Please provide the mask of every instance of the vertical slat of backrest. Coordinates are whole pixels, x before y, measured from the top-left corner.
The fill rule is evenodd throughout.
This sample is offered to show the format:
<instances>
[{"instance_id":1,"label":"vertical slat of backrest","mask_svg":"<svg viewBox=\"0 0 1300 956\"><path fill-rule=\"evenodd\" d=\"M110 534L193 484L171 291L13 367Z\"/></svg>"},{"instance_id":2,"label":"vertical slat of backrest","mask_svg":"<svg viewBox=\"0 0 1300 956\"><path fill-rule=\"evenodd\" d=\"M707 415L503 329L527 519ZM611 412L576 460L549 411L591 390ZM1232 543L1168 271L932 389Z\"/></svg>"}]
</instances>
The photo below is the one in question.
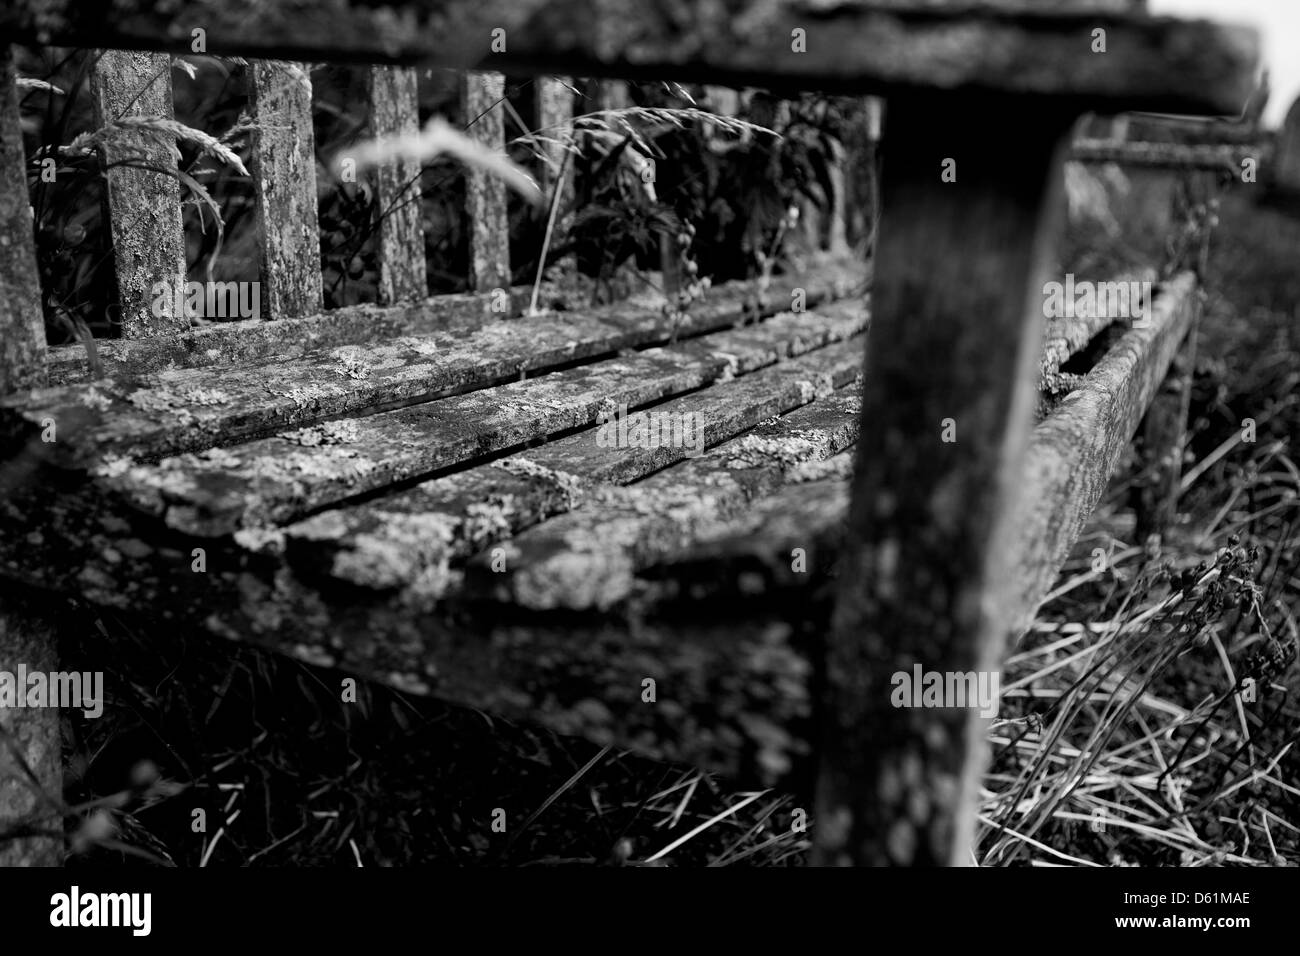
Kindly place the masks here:
<instances>
[{"instance_id":1,"label":"vertical slat of backrest","mask_svg":"<svg viewBox=\"0 0 1300 956\"><path fill-rule=\"evenodd\" d=\"M826 169L831 186L826 237L826 248L833 254L842 254L848 251L847 208L847 180L846 167L851 157L845 145L837 140L831 140L829 147L831 155Z\"/></svg>"},{"instance_id":2,"label":"vertical slat of backrest","mask_svg":"<svg viewBox=\"0 0 1300 956\"><path fill-rule=\"evenodd\" d=\"M177 314L175 303L186 278L186 257L174 140L168 132L120 125L103 142L102 153L106 169L107 201L121 315L121 335L128 338L185 330L189 323L184 314ZM166 54L100 50L91 71L91 88L97 126L145 121L174 122L170 57ZM166 283L165 294L159 295L158 283Z\"/></svg>"},{"instance_id":3,"label":"vertical slat of backrest","mask_svg":"<svg viewBox=\"0 0 1300 956\"><path fill-rule=\"evenodd\" d=\"M468 220L470 264L468 277L471 289L481 291L508 287L510 283L509 238L505 183L500 178L475 169L466 169L466 211ZM461 85L461 103L467 135L493 150L501 150L504 145L504 77L497 73L465 73Z\"/></svg>"},{"instance_id":4,"label":"vertical slat of backrest","mask_svg":"<svg viewBox=\"0 0 1300 956\"><path fill-rule=\"evenodd\" d=\"M541 77L536 82L537 108L537 129L541 135L553 140L566 140L571 134L574 95L571 81L566 77ZM558 184L559 200L561 212L571 205L573 192L573 160L559 144L546 142L542 148L548 162L543 165L541 185L549 200Z\"/></svg>"},{"instance_id":5,"label":"vertical slat of backrest","mask_svg":"<svg viewBox=\"0 0 1300 956\"><path fill-rule=\"evenodd\" d=\"M376 170L376 204L379 216L379 301L383 304L422 299L428 295L421 199L420 162L410 159L386 161ZM369 69L368 93L371 136L378 138L414 135L418 132L418 76L413 68L377 67Z\"/></svg>"},{"instance_id":6,"label":"vertical slat of backrest","mask_svg":"<svg viewBox=\"0 0 1300 956\"><path fill-rule=\"evenodd\" d=\"M0 395L45 383L46 347L33 230L32 213L25 169L26 162L19 114L16 75L11 47L0 43Z\"/></svg>"},{"instance_id":7,"label":"vertical slat of backrest","mask_svg":"<svg viewBox=\"0 0 1300 956\"><path fill-rule=\"evenodd\" d=\"M321 311L324 302L319 237L314 139L311 114L312 90L307 64L282 61L252 60L250 64L249 98L254 124L252 139L252 163L261 245L261 298L265 318L278 319L303 316Z\"/></svg>"}]
</instances>

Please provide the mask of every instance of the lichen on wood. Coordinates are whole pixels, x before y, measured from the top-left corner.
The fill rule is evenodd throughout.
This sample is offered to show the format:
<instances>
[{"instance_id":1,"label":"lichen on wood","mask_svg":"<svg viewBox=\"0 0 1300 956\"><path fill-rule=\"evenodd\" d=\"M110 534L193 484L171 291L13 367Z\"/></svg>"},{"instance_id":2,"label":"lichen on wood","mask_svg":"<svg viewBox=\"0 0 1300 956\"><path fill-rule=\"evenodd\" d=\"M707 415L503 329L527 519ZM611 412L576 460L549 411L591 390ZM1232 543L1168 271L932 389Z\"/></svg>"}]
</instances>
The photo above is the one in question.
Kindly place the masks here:
<instances>
[{"instance_id":1,"label":"lichen on wood","mask_svg":"<svg viewBox=\"0 0 1300 956\"><path fill-rule=\"evenodd\" d=\"M466 212L468 227L470 259L469 288L479 291L510 286L509 238L505 183L501 178L483 170L470 168L466 172ZM465 73L461 81L461 102L467 134L491 151L498 152L504 149L505 79L500 73Z\"/></svg>"},{"instance_id":2,"label":"lichen on wood","mask_svg":"<svg viewBox=\"0 0 1300 956\"><path fill-rule=\"evenodd\" d=\"M320 312L324 304L317 208L316 163L311 111L312 89L307 64L259 59L249 62L249 101L253 118L252 141L252 171L261 246L261 280L267 318L292 318Z\"/></svg>"},{"instance_id":3,"label":"lichen on wood","mask_svg":"<svg viewBox=\"0 0 1300 956\"><path fill-rule=\"evenodd\" d=\"M385 161L376 170L376 203L379 219L379 300L381 304L423 299L428 295L424 235L421 206L421 164L408 158ZM369 133L376 138L411 136L418 131L418 87L416 70L408 68L375 66L368 70Z\"/></svg>"},{"instance_id":4,"label":"lichen on wood","mask_svg":"<svg viewBox=\"0 0 1300 956\"><path fill-rule=\"evenodd\" d=\"M172 139L149 130L120 126L102 145L122 337L137 338L189 329L188 317L175 311L175 291L183 288L187 274L177 166L178 153ZM98 52L90 76L97 125L101 127L144 116L173 122L171 58L165 54L103 50ZM169 294L156 295L155 284L166 283Z\"/></svg>"}]
</instances>

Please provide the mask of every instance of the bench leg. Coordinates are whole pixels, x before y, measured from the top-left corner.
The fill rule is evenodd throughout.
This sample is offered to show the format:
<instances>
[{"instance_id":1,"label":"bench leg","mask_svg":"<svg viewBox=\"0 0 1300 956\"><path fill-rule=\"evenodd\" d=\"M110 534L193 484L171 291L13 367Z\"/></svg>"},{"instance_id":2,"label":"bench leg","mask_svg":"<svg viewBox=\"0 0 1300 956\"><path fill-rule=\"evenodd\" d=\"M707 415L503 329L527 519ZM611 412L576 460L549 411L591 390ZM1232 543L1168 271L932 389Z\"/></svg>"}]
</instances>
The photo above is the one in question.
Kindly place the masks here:
<instances>
[{"instance_id":1,"label":"bench leg","mask_svg":"<svg viewBox=\"0 0 1300 956\"><path fill-rule=\"evenodd\" d=\"M62 826L62 768L59 712L56 707L14 708L0 707L0 866L56 866L62 864L64 849ZM24 664L27 672L52 673L57 667L54 629L8 601L0 611L0 672L14 673Z\"/></svg>"},{"instance_id":2,"label":"bench leg","mask_svg":"<svg viewBox=\"0 0 1300 956\"><path fill-rule=\"evenodd\" d=\"M1064 111L1035 115L1021 102L958 96L917 97L889 101L883 146L882 217L864 381L863 415L846 548L825 662L814 864L946 865L971 863L977 783L986 764L986 719L977 707L918 708L894 705L903 685L894 675L962 672L991 677L1000 666L1007 638L1003 593L1011 581L1013 515L1032 418L1034 375L1044 327L1043 286L1053 262L1061 211L1059 145L1073 117Z\"/></svg>"}]
</instances>

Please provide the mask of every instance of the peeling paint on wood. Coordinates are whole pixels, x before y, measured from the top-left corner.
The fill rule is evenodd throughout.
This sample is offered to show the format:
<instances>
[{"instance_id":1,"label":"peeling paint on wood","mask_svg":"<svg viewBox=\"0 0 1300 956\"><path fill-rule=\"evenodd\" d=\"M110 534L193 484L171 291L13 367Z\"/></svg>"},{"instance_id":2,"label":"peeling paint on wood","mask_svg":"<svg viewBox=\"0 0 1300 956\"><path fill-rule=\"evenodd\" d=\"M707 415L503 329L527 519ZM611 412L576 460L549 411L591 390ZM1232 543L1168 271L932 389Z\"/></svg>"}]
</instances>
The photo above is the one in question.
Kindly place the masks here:
<instances>
[{"instance_id":1,"label":"peeling paint on wood","mask_svg":"<svg viewBox=\"0 0 1300 956\"><path fill-rule=\"evenodd\" d=\"M190 321L182 314L176 314L174 294L155 296L154 283L166 282L172 290L182 288L186 280L185 244L181 213L176 147L171 137L121 127L102 147L107 183L107 199L120 308L121 335L128 339L188 329ZM101 127L127 118L146 117L174 121L170 55L101 50L90 72L96 124ZM134 168L137 162L162 170Z\"/></svg>"},{"instance_id":2,"label":"peeling paint on wood","mask_svg":"<svg viewBox=\"0 0 1300 956\"><path fill-rule=\"evenodd\" d=\"M20 118L12 48L0 42L0 396L21 389L43 385L45 381L46 343L33 231L33 217L27 185L26 162Z\"/></svg>"},{"instance_id":3,"label":"peeling paint on wood","mask_svg":"<svg viewBox=\"0 0 1300 956\"><path fill-rule=\"evenodd\" d=\"M252 134L252 165L261 247L262 304L266 310L263 318L293 318L320 312L324 301L318 221L316 164L312 118L312 88L307 64L283 61L255 60L249 63L249 100L254 124Z\"/></svg>"},{"instance_id":4,"label":"peeling paint on wood","mask_svg":"<svg viewBox=\"0 0 1300 956\"><path fill-rule=\"evenodd\" d=\"M376 203L379 217L379 300L381 304L424 299L428 294L421 194L420 162L409 159L383 162L376 171ZM377 138L415 135L418 130L418 88L416 71L409 68L373 67L368 71L370 134Z\"/></svg>"}]
</instances>

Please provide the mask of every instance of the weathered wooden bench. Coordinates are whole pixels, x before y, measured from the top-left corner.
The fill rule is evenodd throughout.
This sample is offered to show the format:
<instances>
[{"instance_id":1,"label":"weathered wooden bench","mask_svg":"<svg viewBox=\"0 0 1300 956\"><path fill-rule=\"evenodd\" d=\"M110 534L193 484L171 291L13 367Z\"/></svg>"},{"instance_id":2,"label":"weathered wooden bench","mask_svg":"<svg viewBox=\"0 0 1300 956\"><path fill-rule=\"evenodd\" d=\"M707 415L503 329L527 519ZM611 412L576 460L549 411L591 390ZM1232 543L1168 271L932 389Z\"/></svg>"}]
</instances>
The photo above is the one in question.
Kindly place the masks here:
<instances>
[{"instance_id":1,"label":"weathered wooden bench","mask_svg":"<svg viewBox=\"0 0 1300 956\"><path fill-rule=\"evenodd\" d=\"M189 53L200 29L209 54L249 57L265 320L187 329L184 317L147 308L152 283L186 279L177 193L161 202L163 176L109 172L110 213L124 318L121 339L98 343L105 377L91 379L81 346L46 349L12 59L0 70L0 526L0 570L6 587L0 662L54 670L55 647L17 589L52 590L137 614L163 629L195 628L593 739L778 782L817 761L816 862L968 864L985 723L974 710L892 708L890 675L900 670L991 671L1042 599L1164 376L1197 311L1196 277L1184 271L1161 285L1148 321L1122 332L1034 424L1036 380L1083 353L1094 334L1045 333L1043 295L1060 229L1062 143L1083 111L1237 112L1251 91L1257 46L1249 31L1149 17L1114 4L941 3L704 5L586 1L364 4L359 2L141 1L101 12L72 3L16 0L0 16L10 42L141 51L101 57L93 86L102 117L170 114L168 52ZM382 226L380 304L322 311L308 74L298 59L371 62L373 133L415 130L414 63L516 73L608 76L842 91L886 97L882 223L868 317L860 264L826 259L802 273L719 286L675 323L657 309L624 305L530 316L508 281L500 184L471 176L472 294L427 298L419 207L401 200L416 170L386 167L375 182L381 204L402 208ZM58 724L48 711L6 714L8 777L0 776L0 808L59 821L43 792L59 794ZM621 407L703 416L707 447L610 447L599 416ZM61 842L36 836L0 858L57 861ZM501 95L498 74L467 76L466 99L481 108ZM474 134L500 146L501 126L489 119Z\"/></svg>"}]
</instances>

